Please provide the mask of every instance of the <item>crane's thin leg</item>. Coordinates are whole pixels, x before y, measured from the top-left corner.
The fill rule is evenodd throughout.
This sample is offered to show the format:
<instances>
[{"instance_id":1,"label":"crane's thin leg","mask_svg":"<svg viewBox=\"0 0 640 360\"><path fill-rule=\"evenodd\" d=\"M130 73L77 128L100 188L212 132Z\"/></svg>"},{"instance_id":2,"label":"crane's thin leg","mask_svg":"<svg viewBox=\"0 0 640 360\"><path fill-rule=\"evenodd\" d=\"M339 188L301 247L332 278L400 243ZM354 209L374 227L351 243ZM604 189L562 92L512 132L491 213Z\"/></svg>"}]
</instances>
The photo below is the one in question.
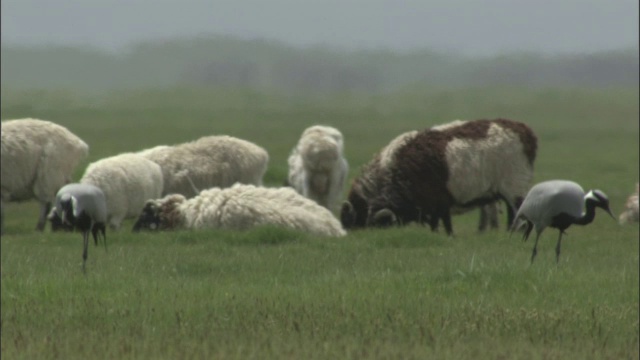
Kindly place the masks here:
<instances>
[{"instance_id":1,"label":"crane's thin leg","mask_svg":"<svg viewBox=\"0 0 640 360\"><path fill-rule=\"evenodd\" d=\"M561 251L561 240L563 233L563 232L561 229L560 231L556 247L556 263L558 264Z\"/></svg>"},{"instance_id":2,"label":"crane's thin leg","mask_svg":"<svg viewBox=\"0 0 640 360\"><path fill-rule=\"evenodd\" d=\"M86 261L88 253L89 231L85 231L84 233L83 231L83 266L82 268L84 273L86 274Z\"/></svg>"},{"instance_id":3,"label":"crane's thin leg","mask_svg":"<svg viewBox=\"0 0 640 360\"><path fill-rule=\"evenodd\" d=\"M523 241L527 241L533 228L533 224L531 222L527 221L525 225L526 227L523 234Z\"/></svg>"},{"instance_id":4,"label":"crane's thin leg","mask_svg":"<svg viewBox=\"0 0 640 360\"><path fill-rule=\"evenodd\" d=\"M537 253L537 246L540 234L541 233L537 232L536 237L535 243L532 251L531 262L532 265Z\"/></svg>"}]
</instances>

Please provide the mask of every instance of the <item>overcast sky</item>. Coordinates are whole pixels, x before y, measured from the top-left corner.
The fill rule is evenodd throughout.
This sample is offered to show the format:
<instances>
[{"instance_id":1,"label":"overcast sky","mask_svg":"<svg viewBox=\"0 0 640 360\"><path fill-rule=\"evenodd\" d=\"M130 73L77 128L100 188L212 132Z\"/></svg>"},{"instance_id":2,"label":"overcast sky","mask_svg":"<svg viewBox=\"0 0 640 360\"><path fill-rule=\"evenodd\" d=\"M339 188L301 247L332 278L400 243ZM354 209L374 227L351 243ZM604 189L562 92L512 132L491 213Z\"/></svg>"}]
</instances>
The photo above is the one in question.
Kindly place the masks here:
<instances>
[{"instance_id":1,"label":"overcast sky","mask_svg":"<svg viewBox=\"0 0 640 360\"><path fill-rule=\"evenodd\" d=\"M97 47L118 50L136 42L182 36L217 34L237 35L246 38L263 38L280 40L293 45L326 44L352 49L381 47L399 50L428 48L483 55L524 50L552 53L588 52L638 46L638 0L389 0L72 0L1 0L1 36L3 44L90 44Z\"/></svg>"}]
</instances>

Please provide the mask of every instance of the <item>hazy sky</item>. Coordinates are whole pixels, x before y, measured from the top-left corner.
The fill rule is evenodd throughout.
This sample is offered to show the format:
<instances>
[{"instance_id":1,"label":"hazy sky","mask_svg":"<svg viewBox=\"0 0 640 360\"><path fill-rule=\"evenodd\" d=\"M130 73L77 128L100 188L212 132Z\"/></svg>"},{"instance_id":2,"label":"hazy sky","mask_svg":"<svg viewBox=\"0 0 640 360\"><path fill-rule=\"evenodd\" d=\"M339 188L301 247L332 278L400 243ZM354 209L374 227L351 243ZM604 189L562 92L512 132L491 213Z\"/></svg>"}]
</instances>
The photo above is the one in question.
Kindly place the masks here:
<instances>
[{"instance_id":1,"label":"hazy sky","mask_svg":"<svg viewBox=\"0 0 640 360\"><path fill-rule=\"evenodd\" d=\"M101 48L120 49L142 40L155 40L170 37L213 34L227 34L250 38L264 38L280 40L295 45L326 44L349 48L380 47L403 50L428 47L433 49L485 55L508 51L586 52L638 45L638 0L398 0L392 1L370 0L96 0L1 0L1 36L3 44L90 44Z\"/></svg>"}]
</instances>

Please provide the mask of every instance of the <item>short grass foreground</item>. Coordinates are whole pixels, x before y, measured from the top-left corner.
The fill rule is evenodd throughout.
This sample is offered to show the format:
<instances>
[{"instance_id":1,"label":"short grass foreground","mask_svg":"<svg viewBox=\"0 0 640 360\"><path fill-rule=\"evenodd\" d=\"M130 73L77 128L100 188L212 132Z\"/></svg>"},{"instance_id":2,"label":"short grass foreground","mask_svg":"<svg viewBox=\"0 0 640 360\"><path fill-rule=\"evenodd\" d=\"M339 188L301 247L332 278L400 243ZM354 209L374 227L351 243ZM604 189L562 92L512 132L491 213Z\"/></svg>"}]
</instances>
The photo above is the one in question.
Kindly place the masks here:
<instances>
[{"instance_id":1,"label":"short grass foreground","mask_svg":"<svg viewBox=\"0 0 640 360\"><path fill-rule=\"evenodd\" d=\"M456 218L458 235L452 239L417 226L388 230L351 232L346 238L327 239L275 228L260 228L245 232L210 231L133 234L126 230L110 233L107 251L91 244L86 275L81 272L81 243L80 234L41 234L7 235L2 237L2 357L8 359L86 358L125 359L261 358L334 359L389 358L600 359L638 359L638 226L621 227L606 217L597 218L595 226L570 228L559 265L555 265L555 230L543 233L536 262L529 266L532 242L522 243L519 233L510 238L504 230L477 235L473 229L476 213Z\"/></svg>"}]
</instances>

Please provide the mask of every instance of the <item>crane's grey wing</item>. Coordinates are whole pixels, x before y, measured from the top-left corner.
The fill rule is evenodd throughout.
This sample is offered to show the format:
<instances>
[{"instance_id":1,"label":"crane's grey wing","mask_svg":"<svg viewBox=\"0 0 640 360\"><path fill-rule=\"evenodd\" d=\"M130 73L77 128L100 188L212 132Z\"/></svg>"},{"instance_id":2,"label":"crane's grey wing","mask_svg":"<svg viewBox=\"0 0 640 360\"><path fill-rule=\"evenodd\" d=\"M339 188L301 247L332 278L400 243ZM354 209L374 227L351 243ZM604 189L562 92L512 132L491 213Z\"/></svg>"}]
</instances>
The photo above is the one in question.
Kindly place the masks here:
<instances>
[{"instance_id":1,"label":"crane's grey wing","mask_svg":"<svg viewBox=\"0 0 640 360\"><path fill-rule=\"evenodd\" d=\"M582 215L584 207L584 192L580 186L574 182L561 180L554 180L541 183L534 186L529 192L525 198L518 213L531 220L535 219L538 226L545 227L550 225L554 216L563 213L571 216L577 218Z\"/></svg>"}]
</instances>

